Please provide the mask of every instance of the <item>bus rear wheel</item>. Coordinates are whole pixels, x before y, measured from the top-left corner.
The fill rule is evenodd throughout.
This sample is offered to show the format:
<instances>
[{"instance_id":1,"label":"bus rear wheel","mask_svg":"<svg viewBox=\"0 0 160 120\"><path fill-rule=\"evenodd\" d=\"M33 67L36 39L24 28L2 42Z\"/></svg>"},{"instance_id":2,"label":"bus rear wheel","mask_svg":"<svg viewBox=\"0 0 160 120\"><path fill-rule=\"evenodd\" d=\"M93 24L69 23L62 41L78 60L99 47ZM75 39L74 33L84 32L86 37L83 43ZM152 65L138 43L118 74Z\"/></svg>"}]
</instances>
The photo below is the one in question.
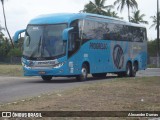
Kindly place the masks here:
<instances>
[{"instance_id":1,"label":"bus rear wheel","mask_svg":"<svg viewBox=\"0 0 160 120\"><path fill-rule=\"evenodd\" d=\"M44 81L51 81L52 77L53 76L47 75L43 76L41 76Z\"/></svg>"},{"instance_id":2,"label":"bus rear wheel","mask_svg":"<svg viewBox=\"0 0 160 120\"><path fill-rule=\"evenodd\" d=\"M130 62L128 62L126 66L126 70L125 75L127 77L131 77L132 75L132 66Z\"/></svg>"},{"instance_id":3,"label":"bus rear wheel","mask_svg":"<svg viewBox=\"0 0 160 120\"><path fill-rule=\"evenodd\" d=\"M81 75L79 75L75 78L79 81L83 81L87 80L88 72L88 67L85 63L84 65L83 63L81 71Z\"/></svg>"},{"instance_id":4,"label":"bus rear wheel","mask_svg":"<svg viewBox=\"0 0 160 120\"><path fill-rule=\"evenodd\" d=\"M136 75L137 70L138 72L138 65L135 61L132 68L132 72L131 77L135 77Z\"/></svg>"}]
</instances>

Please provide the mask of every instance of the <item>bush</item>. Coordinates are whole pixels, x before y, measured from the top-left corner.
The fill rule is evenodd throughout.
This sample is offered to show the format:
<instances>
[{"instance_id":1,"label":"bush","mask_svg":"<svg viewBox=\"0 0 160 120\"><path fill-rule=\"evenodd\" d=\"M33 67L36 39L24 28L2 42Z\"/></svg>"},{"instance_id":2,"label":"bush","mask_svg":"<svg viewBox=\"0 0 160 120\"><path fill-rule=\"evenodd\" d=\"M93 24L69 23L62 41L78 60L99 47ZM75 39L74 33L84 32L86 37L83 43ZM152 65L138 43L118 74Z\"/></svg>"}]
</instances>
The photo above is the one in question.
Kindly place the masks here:
<instances>
[{"instance_id":1,"label":"bush","mask_svg":"<svg viewBox=\"0 0 160 120\"><path fill-rule=\"evenodd\" d=\"M11 57L11 56L14 57L18 57L22 56L22 52L18 49L20 48L14 48L9 51L8 56Z\"/></svg>"}]
</instances>

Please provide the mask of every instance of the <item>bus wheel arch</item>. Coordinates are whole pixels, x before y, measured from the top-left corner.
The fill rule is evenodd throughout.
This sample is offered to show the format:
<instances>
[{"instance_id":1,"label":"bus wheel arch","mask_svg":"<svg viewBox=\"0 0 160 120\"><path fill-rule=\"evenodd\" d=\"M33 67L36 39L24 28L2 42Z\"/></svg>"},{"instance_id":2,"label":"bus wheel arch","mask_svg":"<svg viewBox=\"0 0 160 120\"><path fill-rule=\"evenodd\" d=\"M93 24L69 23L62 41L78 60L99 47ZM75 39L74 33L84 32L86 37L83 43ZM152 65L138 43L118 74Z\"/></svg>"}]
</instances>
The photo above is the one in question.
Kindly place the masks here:
<instances>
[{"instance_id":1,"label":"bus wheel arch","mask_svg":"<svg viewBox=\"0 0 160 120\"><path fill-rule=\"evenodd\" d=\"M84 61L82 65L83 67L84 63L86 65L88 69L88 73L90 73L90 65L88 61Z\"/></svg>"},{"instance_id":2,"label":"bus wheel arch","mask_svg":"<svg viewBox=\"0 0 160 120\"><path fill-rule=\"evenodd\" d=\"M90 73L90 67L89 62L85 61L86 62L83 62L81 69L81 74L77 76L76 77L77 80L79 81L83 81L87 80L88 73Z\"/></svg>"}]
</instances>

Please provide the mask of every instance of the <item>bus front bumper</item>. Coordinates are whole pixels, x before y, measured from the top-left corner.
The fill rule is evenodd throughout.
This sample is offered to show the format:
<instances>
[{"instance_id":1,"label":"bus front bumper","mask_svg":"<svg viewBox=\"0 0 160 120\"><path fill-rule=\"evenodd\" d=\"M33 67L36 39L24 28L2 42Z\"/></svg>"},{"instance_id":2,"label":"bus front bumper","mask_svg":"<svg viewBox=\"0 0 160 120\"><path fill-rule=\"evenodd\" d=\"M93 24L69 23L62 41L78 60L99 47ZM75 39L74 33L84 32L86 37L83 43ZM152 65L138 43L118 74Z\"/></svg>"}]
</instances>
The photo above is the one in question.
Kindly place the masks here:
<instances>
[{"instance_id":1,"label":"bus front bumper","mask_svg":"<svg viewBox=\"0 0 160 120\"><path fill-rule=\"evenodd\" d=\"M37 76L50 75L54 76L65 75L65 72L63 67L59 68L51 68L47 67L45 68L43 67L39 68L35 68L27 67L23 66L24 76Z\"/></svg>"}]
</instances>

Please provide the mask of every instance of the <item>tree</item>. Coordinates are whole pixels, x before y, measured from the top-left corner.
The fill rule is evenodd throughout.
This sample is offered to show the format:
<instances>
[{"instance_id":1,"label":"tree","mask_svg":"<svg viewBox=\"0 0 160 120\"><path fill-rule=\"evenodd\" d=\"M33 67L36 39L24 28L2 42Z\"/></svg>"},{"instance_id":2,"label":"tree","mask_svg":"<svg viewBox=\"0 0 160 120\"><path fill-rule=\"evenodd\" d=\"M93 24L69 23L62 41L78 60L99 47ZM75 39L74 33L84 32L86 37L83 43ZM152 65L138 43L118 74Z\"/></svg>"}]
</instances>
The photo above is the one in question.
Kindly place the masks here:
<instances>
[{"instance_id":1,"label":"tree","mask_svg":"<svg viewBox=\"0 0 160 120\"><path fill-rule=\"evenodd\" d=\"M14 48L14 46L11 36L7 27L6 17L5 13L4 4L4 0L1 0L3 11L4 20L5 24L5 28L9 37L12 47Z\"/></svg>"},{"instance_id":2,"label":"tree","mask_svg":"<svg viewBox=\"0 0 160 120\"><path fill-rule=\"evenodd\" d=\"M2 32L2 30L6 30L0 25L0 43L2 39L5 39L3 38L4 34Z\"/></svg>"},{"instance_id":3,"label":"tree","mask_svg":"<svg viewBox=\"0 0 160 120\"><path fill-rule=\"evenodd\" d=\"M8 53L10 50L10 46L8 41L7 38L4 38L4 34L2 34L2 37L0 39L0 56L5 57L6 57Z\"/></svg>"},{"instance_id":4,"label":"tree","mask_svg":"<svg viewBox=\"0 0 160 120\"><path fill-rule=\"evenodd\" d=\"M123 19L123 18L118 16L118 13L114 12L116 11L111 11L111 9L109 9L107 10L105 15L108 16L115 17L116 18Z\"/></svg>"},{"instance_id":5,"label":"tree","mask_svg":"<svg viewBox=\"0 0 160 120\"><path fill-rule=\"evenodd\" d=\"M89 1L89 3L85 5L83 10L81 11L84 12L89 13L93 13L103 15L107 14L106 13L106 11L104 11L112 8L114 7L111 5L105 6L105 4L106 0L95 0L93 1L95 2Z\"/></svg>"},{"instance_id":6,"label":"tree","mask_svg":"<svg viewBox=\"0 0 160 120\"><path fill-rule=\"evenodd\" d=\"M136 10L138 11L133 12L133 17L131 17L131 22L136 23L137 23L140 24L138 23L148 24L148 21L143 20L143 19L145 16L145 14L140 14L140 10Z\"/></svg>"},{"instance_id":7,"label":"tree","mask_svg":"<svg viewBox=\"0 0 160 120\"><path fill-rule=\"evenodd\" d=\"M11 49L8 53L8 56L11 57L21 57L22 56L22 52L18 49L20 48L15 48Z\"/></svg>"},{"instance_id":8,"label":"tree","mask_svg":"<svg viewBox=\"0 0 160 120\"><path fill-rule=\"evenodd\" d=\"M138 9L138 5L136 1L137 0L117 0L114 2L114 6L115 5L119 4L118 5L117 9L120 9L121 13L126 5L128 9L128 19L130 22L130 8L133 9Z\"/></svg>"},{"instance_id":9,"label":"tree","mask_svg":"<svg viewBox=\"0 0 160 120\"><path fill-rule=\"evenodd\" d=\"M148 51L147 49L148 52L148 55L152 57L156 57L157 56L156 49L157 43L157 39L153 40L147 42L148 47Z\"/></svg>"},{"instance_id":10,"label":"tree","mask_svg":"<svg viewBox=\"0 0 160 120\"><path fill-rule=\"evenodd\" d=\"M155 27L155 31L157 28L157 12L156 15L149 17L151 18L153 23L150 27L150 28ZM160 17L160 14L159 15Z\"/></svg>"}]
</instances>

